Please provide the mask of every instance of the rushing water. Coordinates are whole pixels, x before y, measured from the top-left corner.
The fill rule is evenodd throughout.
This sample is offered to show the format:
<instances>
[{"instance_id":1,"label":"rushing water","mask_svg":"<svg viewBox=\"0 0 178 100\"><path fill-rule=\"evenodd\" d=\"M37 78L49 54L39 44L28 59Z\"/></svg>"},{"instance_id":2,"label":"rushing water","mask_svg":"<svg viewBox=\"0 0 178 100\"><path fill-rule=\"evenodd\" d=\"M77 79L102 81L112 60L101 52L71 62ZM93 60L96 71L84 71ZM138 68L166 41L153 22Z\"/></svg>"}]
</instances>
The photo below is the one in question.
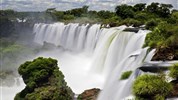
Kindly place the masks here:
<instances>
[{"instance_id":1,"label":"rushing water","mask_svg":"<svg viewBox=\"0 0 178 100\"><path fill-rule=\"evenodd\" d=\"M33 31L35 34L34 41L38 44L42 45L46 42L53 44L59 48L53 49L55 50L44 51L38 54L36 57L40 56L47 57L51 57L59 60L58 64L65 76L65 80L75 93L80 93L87 89L94 88L98 88L96 87L103 89L99 96L98 100L120 100L131 95L131 86L132 82L135 78L135 74L137 73L136 69L142 65L144 61L150 61L155 51L151 51L148 55L147 48L142 48L146 35L149 31L140 30L136 33L132 32L127 32L123 31L127 26L123 26L111 28L100 28L100 24L96 24L92 25L86 24L71 23L66 25L64 23L60 23L48 24L39 23L34 25L34 29ZM119 80L122 72L131 70L134 72L129 79L123 81Z\"/></svg>"},{"instance_id":2,"label":"rushing water","mask_svg":"<svg viewBox=\"0 0 178 100\"><path fill-rule=\"evenodd\" d=\"M63 61L64 57L59 57L60 53L57 55L59 60L61 63L61 69L64 73L66 77L66 80L73 90L78 93L90 87L98 87L103 88L103 90L100 95L98 99L101 100L117 100L125 98L131 94L131 84L135 77L135 70L143 64L144 60L149 61L152 57L154 53L154 50L149 53L147 58L147 48L142 48L146 35L149 31L140 30L136 33L132 32L126 32L122 31L127 27L125 26L117 27L108 29L104 28L100 29L100 24L95 24L91 26L87 24L88 25L81 25L74 23L69 24L65 25L63 23L45 24L35 24L34 31L36 34L34 41L42 45L44 41L54 44L63 48L65 53L69 55L72 51L76 59L72 61L70 59L73 57L67 57L68 61ZM130 70L134 71L131 77L127 80L123 81L119 80L121 73L125 71L129 71ZM74 61L79 57L79 62L85 62L78 65L73 63L78 61ZM73 68L76 69L77 67L76 73L69 75L69 74L73 73ZM83 58L80 56L86 56L89 58ZM85 68L87 70L81 70ZM85 88L82 87L85 85ZM68 63L66 64L62 62ZM77 84L79 85L72 85ZM65 52L68 51L68 53ZM104 88L103 87L104 84Z\"/></svg>"}]
</instances>

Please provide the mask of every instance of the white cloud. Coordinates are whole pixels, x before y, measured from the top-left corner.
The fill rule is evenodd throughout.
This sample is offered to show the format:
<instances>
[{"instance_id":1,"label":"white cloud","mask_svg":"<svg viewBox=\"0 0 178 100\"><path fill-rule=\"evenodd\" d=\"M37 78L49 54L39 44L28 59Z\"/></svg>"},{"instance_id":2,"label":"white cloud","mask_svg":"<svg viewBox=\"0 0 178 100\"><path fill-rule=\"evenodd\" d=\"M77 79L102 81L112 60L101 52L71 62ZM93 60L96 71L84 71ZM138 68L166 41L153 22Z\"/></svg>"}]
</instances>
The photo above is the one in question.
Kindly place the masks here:
<instances>
[{"instance_id":1,"label":"white cloud","mask_svg":"<svg viewBox=\"0 0 178 100\"><path fill-rule=\"evenodd\" d=\"M145 3L157 2L166 3L170 3L174 5L174 7L178 9L178 0L1 0L1 4L0 5L2 8L3 9L12 9L20 11L43 11L47 9L48 8L57 8L59 10L66 10L78 7L82 7L84 5L89 5L91 10L114 10L115 6L124 3L128 4Z\"/></svg>"}]
</instances>

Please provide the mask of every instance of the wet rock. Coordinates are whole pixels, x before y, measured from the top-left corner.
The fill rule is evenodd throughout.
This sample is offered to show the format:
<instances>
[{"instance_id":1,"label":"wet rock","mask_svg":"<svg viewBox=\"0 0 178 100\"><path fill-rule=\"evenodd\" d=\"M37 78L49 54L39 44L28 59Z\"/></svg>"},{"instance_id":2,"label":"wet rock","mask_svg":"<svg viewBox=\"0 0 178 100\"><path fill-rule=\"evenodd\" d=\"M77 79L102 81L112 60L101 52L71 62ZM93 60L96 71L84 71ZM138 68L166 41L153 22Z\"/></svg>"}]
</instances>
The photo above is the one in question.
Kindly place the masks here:
<instances>
[{"instance_id":1,"label":"wet rock","mask_svg":"<svg viewBox=\"0 0 178 100\"><path fill-rule=\"evenodd\" d=\"M99 94L99 93L101 90L97 88L93 88L93 89L86 90L78 96L77 100L96 100Z\"/></svg>"},{"instance_id":2,"label":"wet rock","mask_svg":"<svg viewBox=\"0 0 178 100\"><path fill-rule=\"evenodd\" d=\"M174 80L171 82L173 85L173 90L169 96L169 97L173 98L171 97L178 97L178 80Z\"/></svg>"},{"instance_id":3,"label":"wet rock","mask_svg":"<svg viewBox=\"0 0 178 100\"><path fill-rule=\"evenodd\" d=\"M163 61L168 61L176 59L175 56L176 55L175 52L174 48L170 47L169 48L165 48L159 47L161 48L157 48L156 53L152 59L152 60L156 61L154 60L158 61L160 60Z\"/></svg>"}]
</instances>

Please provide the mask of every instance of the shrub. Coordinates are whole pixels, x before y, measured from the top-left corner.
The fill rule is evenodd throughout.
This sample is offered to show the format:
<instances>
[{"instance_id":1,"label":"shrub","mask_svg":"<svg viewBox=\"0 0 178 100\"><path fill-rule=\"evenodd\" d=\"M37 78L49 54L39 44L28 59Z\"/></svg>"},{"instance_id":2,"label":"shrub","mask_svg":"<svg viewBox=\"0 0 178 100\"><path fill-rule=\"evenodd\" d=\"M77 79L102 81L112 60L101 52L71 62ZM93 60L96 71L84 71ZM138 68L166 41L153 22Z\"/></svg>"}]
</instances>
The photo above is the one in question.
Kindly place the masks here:
<instances>
[{"instance_id":1,"label":"shrub","mask_svg":"<svg viewBox=\"0 0 178 100\"><path fill-rule=\"evenodd\" d=\"M158 98L164 98L170 93L173 88L171 84L169 83L168 83L160 77L155 75L141 75L143 76L139 76L135 81L133 85L133 92L136 96L137 97L141 98L150 99L158 100Z\"/></svg>"},{"instance_id":2,"label":"shrub","mask_svg":"<svg viewBox=\"0 0 178 100\"><path fill-rule=\"evenodd\" d=\"M35 59L32 61L28 61L21 65L18 70L19 74L22 75L23 80L26 85L25 89L16 95L15 100L36 100L34 99L43 100L72 100L73 96L73 92L72 91L67 85L67 84L64 79L64 76L60 70L59 72L59 69L57 65L57 60L50 58L46 58L40 57L36 59Z\"/></svg>"},{"instance_id":3,"label":"shrub","mask_svg":"<svg viewBox=\"0 0 178 100\"><path fill-rule=\"evenodd\" d=\"M170 72L169 75L170 77L178 79L178 63L173 64L170 68Z\"/></svg>"},{"instance_id":4,"label":"shrub","mask_svg":"<svg viewBox=\"0 0 178 100\"><path fill-rule=\"evenodd\" d=\"M123 72L121 76L120 80L124 80L129 78L132 73L132 71L125 71L127 72Z\"/></svg>"},{"instance_id":5,"label":"shrub","mask_svg":"<svg viewBox=\"0 0 178 100\"><path fill-rule=\"evenodd\" d=\"M153 30L155 26L156 27L158 24L158 22L156 20L152 19L148 21L147 20L145 28L148 29Z\"/></svg>"}]
</instances>

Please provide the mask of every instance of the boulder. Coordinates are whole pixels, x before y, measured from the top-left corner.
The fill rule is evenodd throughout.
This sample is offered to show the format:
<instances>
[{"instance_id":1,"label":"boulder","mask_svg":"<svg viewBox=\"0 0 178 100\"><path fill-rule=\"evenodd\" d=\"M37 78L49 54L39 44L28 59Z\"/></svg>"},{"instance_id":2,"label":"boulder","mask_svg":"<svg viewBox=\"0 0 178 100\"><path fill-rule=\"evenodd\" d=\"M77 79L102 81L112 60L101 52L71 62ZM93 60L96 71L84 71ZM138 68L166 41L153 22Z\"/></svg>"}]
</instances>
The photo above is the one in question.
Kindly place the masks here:
<instances>
[{"instance_id":1,"label":"boulder","mask_svg":"<svg viewBox=\"0 0 178 100\"><path fill-rule=\"evenodd\" d=\"M97 98L99 94L99 93L101 90L97 88L93 88L93 89L86 90L78 96L77 100L97 100Z\"/></svg>"}]
</instances>

